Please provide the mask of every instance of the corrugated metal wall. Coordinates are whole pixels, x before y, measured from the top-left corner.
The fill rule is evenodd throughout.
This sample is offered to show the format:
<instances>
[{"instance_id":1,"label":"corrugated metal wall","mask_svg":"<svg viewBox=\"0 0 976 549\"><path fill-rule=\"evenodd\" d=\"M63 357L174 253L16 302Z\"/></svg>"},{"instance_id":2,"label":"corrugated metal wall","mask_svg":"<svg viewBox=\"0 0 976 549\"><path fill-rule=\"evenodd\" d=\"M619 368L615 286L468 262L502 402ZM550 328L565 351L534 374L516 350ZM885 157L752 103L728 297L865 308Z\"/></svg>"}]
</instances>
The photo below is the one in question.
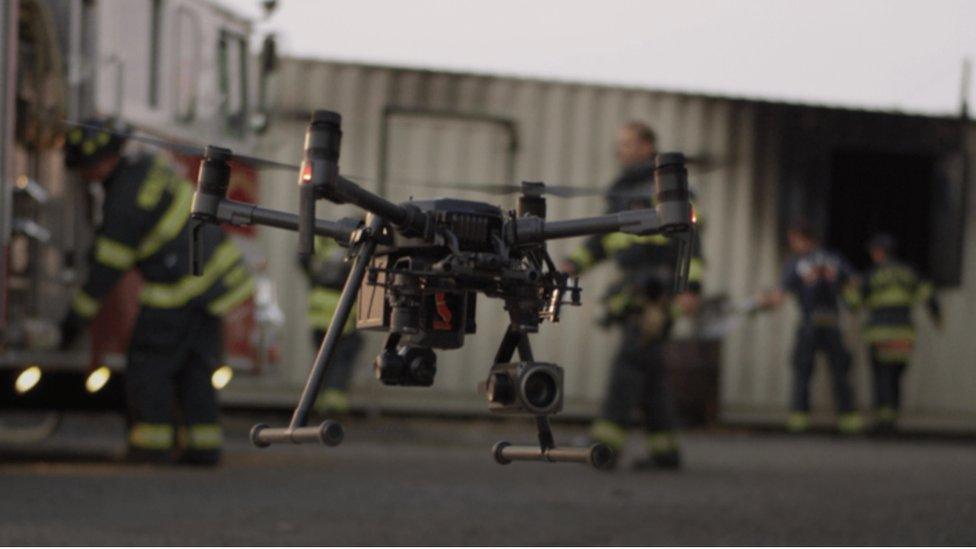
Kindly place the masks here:
<instances>
[{"instance_id":1,"label":"corrugated metal wall","mask_svg":"<svg viewBox=\"0 0 976 549\"><path fill-rule=\"evenodd\" d=\"M617 171L612 151L617 127L632 119L646 120L657 130L661 148L727 160L726 168L692 176L704 221L705 286L709 294L725 293L737 299L776 285L781 264L778 207L782 201L780 164L782 121L760 103L630 89L472 75L440 73L303 60L285 60L279 75L277 109L281 113L259 148L266 157L298 162L308 112L318 107L342 112L344 133L341 164L343 172L362 176L366 187L375 188L378 174L382 112L388 106L466 111L513 119L520 135L515 168L516 179L605 187ZM394 124L388 161L390 193L396 198L443 194L397 185L397 180L498 182L502 176L503 139L489 127L461 123L428 121ZM721 393L723 404L730 408L784 409L789 381L789 355L795 311L789 308L742 323L725 341ZM557 362L567 369L568 408L592 411L602 395L617 336L595 326L599 296L614 275L610 267L603 267L584 277L584 306L566 312L560 326L546 325L534 339L537 359ZM475 384L486 372L507 321L498 301L479 298L478 332L460 351L439 353L437 382L432 390L386 389L373 381L368 366L379 346L378 336L362 355L356 393L385 402L425 402L430 408L478 405ZM911 374L908 405L918 409L976 411L973 382L954 384L952 372L962 375L959 363L976 350L965 342L962 319L976 320L973 292L958 291L948 306L952 325L941 338L952 338L952 345L939 344L924 330L919 350L940 365L924 378ZM306 287L295 263L295 236L288 233L264 230L261 237L266 244L284 309L290 313L283 335L284 368L269 384L299 384L304 375L312 353L303 313ZM294 175L266 173L263 193L265 205L294 211L298 201ZM550 219L600 214L602 199L550 199ZM559 259L580 241L553 242L550 252ZM323 204L319 213L334 218L350 211ZM513 200L468 194L509 207ZM968 239L968 265L976 264L976 249ZM976 287L972 272L967 272L967 288Z\"/></svg>"}]
</instances>

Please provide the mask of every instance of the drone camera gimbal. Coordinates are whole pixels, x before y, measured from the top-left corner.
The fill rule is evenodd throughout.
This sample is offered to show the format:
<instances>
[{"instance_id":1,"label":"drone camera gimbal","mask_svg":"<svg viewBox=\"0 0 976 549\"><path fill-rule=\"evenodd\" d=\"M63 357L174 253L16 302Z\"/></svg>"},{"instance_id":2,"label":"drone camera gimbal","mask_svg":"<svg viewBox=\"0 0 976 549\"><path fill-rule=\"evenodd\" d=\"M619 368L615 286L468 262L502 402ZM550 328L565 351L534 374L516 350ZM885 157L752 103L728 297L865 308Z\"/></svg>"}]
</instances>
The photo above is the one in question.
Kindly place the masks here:
<instances>
[{"instance_id":1,"label":"drone camera gimbal","mask_svg":"<svg viewBox=\"0 0 976 549\"><path fill-rule=\"evenodd\" d=\"M612 461L612 451L602 444L578 448L556 446L547 417L563 408L563 369L554 364L535 361L528 338L544 320L558 321L562 305L579 305L579 284L557 269L546 248L547 240L619 232L641 235L664 233L680 245L675 288L682 292L687 281L694 231L684 158L680 153L659 154L655 174L655 207L563 221L546 221L545 184L525 181L516 211L505 212L488 203L444 198L394 204L339 174L341 116L331 111L315 111L307 129L303 160L299 173L300 202L298 215L226 199L232 153L217 147L206 148L191 212L194 273L202 266L201 227L206 223L256 224L299 232L299 254L311 254L315 235L328 236L347 248L352 267L330 324L288 427L255 426L250 435L254 444L262 447L281 442L339 444L344 432L334 420L307 427L307 417L346 321L356 305L357 328L389 332L383 349L374 362L374 373L385 385L430 386L437 371L435 349L456 349L463 345L465 336L476 332L475 315L478 294L503 300L510 322L483 386L492 412L524 414L536 417L539 446L513 446L505 442L496 444L492 454L499 464L519 460L584 462L601 468ZM352 204L368 212L365 221L350 219L331 221L314 218L316 200Z\"/></svg>"}]
</instances>

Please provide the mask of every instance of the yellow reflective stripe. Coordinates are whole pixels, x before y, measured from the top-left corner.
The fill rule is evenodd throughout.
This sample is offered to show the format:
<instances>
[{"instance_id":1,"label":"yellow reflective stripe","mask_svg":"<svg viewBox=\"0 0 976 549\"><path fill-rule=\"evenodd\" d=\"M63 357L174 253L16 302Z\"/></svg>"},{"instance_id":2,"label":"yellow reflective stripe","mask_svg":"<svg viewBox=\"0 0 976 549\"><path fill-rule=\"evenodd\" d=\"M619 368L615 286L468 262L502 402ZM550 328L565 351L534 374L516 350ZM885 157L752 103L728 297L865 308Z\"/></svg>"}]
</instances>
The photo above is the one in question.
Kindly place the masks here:
<instances>
[{"instance_id":1,"label":"yellow reflective stripe","mask_svg":"<svg viewBox=\"0 0 976 549\"><path fill-rule=\"evenodd\" d=\"M838 430L844 434L858 434L863 430L864 426L863 420L860 414L856 412L849 412L841 415L838 420Z\"/></svg>"},{"instance_id":2,"label":"yellow reflective stripe","mask_svg":"<svg viewBox=\"0 0 976 549\"><path fill-rule=\"evenodd\" d=\"M791 412L787 420L786 429L792 432L797 432L806 431L810 426L810 417L809 413L803 412Z\"/></svg>"},{"instance_id":3,"label":"yellow reflective stripe","mask_svg":"<svg viewBox=\"0 0 976 549\"><path fill-rule=\"evenodd\" d=\"M648 244L661 245L666 245L668 241L667 237L661 234L642 236L618 232L607 234L601 239L601 243L607 255L612 255L629 247L636 245Z\"/></svg>"},{"instance_id":4,"label":"yellow reflective stripe","mask_svg":"<svg viewBox=\"0 0 976 549\"><path fill-rule=\"evenodd\" d=\"M315 246L314 255L317 259L325 261L329 259L334 248L338 247L338 245L334 239L322 236L315 236Z\"/></svg>"},{"instance_id":5,"label":"yellow reflective stripe","mask_svg":"<svg viewBox=\"0 0 976 549\"><path fill-rule=\"evenodd\" d=\"M223 284L228 287L235 287L244 281L249 274L247 267L242 263L235 267L223 277Z\"/></svg>"},{"instance_id":6,"label":"yellow reflective stripe","mask_svg":"<svg viewBox=\"0 0 976 549\"><path fill-rule=\"evenodd\" d=\"M222 316L254 294L255 286L255 280L249 277L244 283L232 289L213 301L208 306L208 312L215 316Z\"/></svg>"},{"instance_id":7,"label":"yellow reflective stripe","mask_svg":"<svg viewBox=\"0 0 976 549\"><path fill-rule=\"evenodd\" d=\"M626 444L627 436L626 430L621 426L608 420L600 419L594 422L590 430L590 436L594 439L607 445L614 449L620 449Z\"/></svg>"},{"instance_id":8,"label":"yellow reflective stripe","mask_svg":"<svg viewBox=\"0 0 976 549\"><path fill-rule=\"evenodd\" d=\"M693 257L690 262L689 267L689 274L688 278L689 282L695 282L699 283L702 281L704 266L703 262L701 258Z\"/></svg>"},{"instance_id":9,"label":"yellow reflective stripe","mask_svg":"<svg viewBox=\"0 0 976 549\"><path fill-rule=\"evenodd\" d=\"M100 307L100 302L83 291L79 290L75 293L72 303L72 310L79 316L83 318L91 318L96 315Z\"/></svg>"},{"instance_id":10,"label":"yellow reflective stripe","mask_svg":"<svg viewBox=\"0 0 976 549\"><path fill-rule=\"evenodd\" d=\"M328 288L317 287L310 290L309 301L309 306L310 310L325 311L331 313L337 308L339 300L341 296L341 292Z\"/></svg>"},{"instance_id":11,"label":"yellow reflective stripe","mask_svg":"<svg viewBox=\"0 0 976 549\"><path fill-rule=\"evenodd\" d=\"M198 424L189 426L188 433L188 446L193 449L219 449L223 442L222 430L219 424L212 423L206 424Z\"/></svg>"},{"instance_id":12,"label":"yellow reflective stripe","mask_svg":"<svg viewBox=\"0 0 976 549\"><path fill-rule=\"evenodd\" d=\"M677 450L677 440L675 434L669 431L660 431L650 433L647 438L647 447L651 454L658 454L670 452Z\"/></svg>"},{"instance_id":13,"label":"yellow reflective stripe","mask_svg":"<svg viewBox=\"0 0 976 549\"><path fill-rule=\"evenodd\" d=\"M158 450L167 449L172 447L174 443L173 437L174 433L173 426L168 424L136 423L129 432L129 442L131 446L142 448Z\"/></svg>"},{"instance_id":14,"label":"yellow reflective stripe","mask_svg":"<svg viewBox=\"0 0 976 549\"><path fill-rule=\"evenodd\" d=\"M317 287L313 287L310 292L309 297L309 306L307 317L309 324L312 328L323 329L327 329L337 308L341 295L340 291L329 288ZM351 315L344 328L344 334L352 331L355 327L355 315Z\"/></svg>"},{"instance_id":15,"label":"yellow reflective stripe","mask_svg":"<svg viewBox=\"0 0 976 549\"><path fill-rule=\"evenodd\" d=\"M349 399L345 391L337 389L326 389L319 397L316 401L314 406L315 410L321 413L329 412L336 413L344 413L348 412L350 407L349 403Z\"/></svg>"},{"instance_id":16,"label":"yellow reflective stripe","mask_svg":"<svg viewBox=\"0 0 976 549\"><path fill-rule=\"evenodd\" d=\"M842 296L845 302L852 308L857 308L861 306L862 300L861 290L858 284L854 283L850 283L844 287Z\"/></svg>"},{"instance_id":17,"label":"yellow reflective stripe","mask_svg":"<svg viewBox=\"0 0 976 549\"><path fill-rule=\"evenodd\" d=\"M182 183L161 158L157 158L140 188L137 198L137 204L141 209L151 210L158 204L164 191L174 183Z\"/></svg>"},{"instance_id":18,"label":"yellow reflective stripe","mask_svg":"<svg viewBox=\"0 0 976 549\"><path fill-rule=\"evenodd\" d=\"M919 302L925 301L932 297L934 290L932 283L928 282L924 282L918 285L916 292L916 300Z\"/></svg>"},{"instance_id":19,"label":"yellow reflective stripe","mask_svg":"<svg viewBox=\"0 0 976 549\"><path fill-rule=\"evenodd\" d=\"M580 246L570 254L569 259L571 261L576 265L579 271L585 270L593 266L596 262L595 258L588 248L585 246Z\"/></svg>"},{"instance_id":20,"label":"yellow reflective stripe","mask_svg":"<svg viewBox=\"0 0 976 549\"><path fill-rule=\"evenodd\" d=\"M621 292L608 297L606 301L607 308L613 313L623 313L631 303L631 296L626 292L621 291Z\"/></svg>"},{"instance_id":21,"label":"yellow reflective stripe","mask_svg":"<svg viewBox=\"0 0 976 549\"><path fill-rule=\"evenodd\" d=\"M891 285L882 289L873 291L867 296L867 307L872 308L902 306L910 306L914 301L914 297L910 291L904 287L895 285Z\"/></svg>"},{"instance_id":22,"label":"yellow reflective stripe","mask_svg":"<svg viewBox=\"0 0 976 549\"><path fill-rule=\"evenodd\" d=\"M102 264L115 269L125 271L132 267L136 260L136 250L109 238L105 237L100 237L96 240L95 247L95 260Z\"/></svg>"},{"instance_id":23,"label":"yellow reflective stripe","mask_svg":"<svg viewBox=\"0 0 976 549\"><path fill-rule=\"evenodd\" d=\"M897 412L894 408L886 406L882 406L876 410L876 418L880 421L893 421L897 419Z\"/></svg>"},{"instance_id":24,"label":"yellow reflective stripe","mask_svg":"<svg viewBox=\"0 0 976 549\"><path fill-rule=\"evenodd\" d=\"M144 258L149 256L178 235L188 221L192 202L193 191L187 183L178 182L175 186L172 203L157 223L143 240L138 249L138 258Z\"/></svg>"},{"instance_id":25,"label":"yellow reflective stripe","mask_svg":"<svg viewBox=\"0 0 976 549\"><path fill-rule=\"evenodd\" d=\"M139 298L143 304L159 308L175 308L184 306L192 299L202 294L216 283L219 278L242 256L241 251L230 241L224 241L216 250L205 266L201 276L188 275L173 284L151 283L145 284Z\"/></svg>"},{"instance_id":26,"label":"yellow reflective stripe","mask_svg":"<svg viewBox=\"0 0 976 549\"><path fill-rule=\"evenodd\" d=\"M912 270L903 266L895 265L891 265L879 269L872 274L869 280L870 287L882 287L887 285L914 286L917 282L917 277Z\"/></svg>"},{"instance_id":27,"label":"yellow reflective stripe","mask_svg":"<svg viewBox=\"0 0 976 549\"><path fill-rule=\"evenodd\" d=\"M871 342L902 340L914 341L916 336L914 327L909 325L889 326L878 326L870 325L865 327L863 333L863 337L866 341Z\"/></svg>"}]
</instances>

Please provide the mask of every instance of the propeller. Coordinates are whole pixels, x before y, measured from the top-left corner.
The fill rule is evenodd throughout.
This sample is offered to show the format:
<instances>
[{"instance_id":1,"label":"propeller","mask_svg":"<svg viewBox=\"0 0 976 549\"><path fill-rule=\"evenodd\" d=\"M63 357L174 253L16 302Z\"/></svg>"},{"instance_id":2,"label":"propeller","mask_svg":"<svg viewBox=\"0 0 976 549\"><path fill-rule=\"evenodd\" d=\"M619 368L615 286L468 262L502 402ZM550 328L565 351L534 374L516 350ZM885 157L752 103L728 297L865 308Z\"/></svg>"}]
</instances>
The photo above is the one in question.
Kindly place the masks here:
<instances>
[{"instance_id":1,"label":"propeller","mask_svg":"<svg viewBox=\"0 0 976 549\"><path fill-rule=\"evenodd\" d=\"M64 124L71 127L85 128L90 130L108 132L123 138L132 140L168 150L180 154L189 156L204 157L206 153L205 148L200 146L173 142L132 131L126 132L118 131L71 120L63 120ZM253 156L234 153L229 153L228 160L241 162L260 169L279 169L295 171L299 171L299 166Z\"/></svg>"},{"instance_id":2,"label":"propeller","mask_svg":"<svg viewBox=\"0 0 976 549\"><path fill-rule=\"evenodd\" d=\"M654 189L653 181L619 190L611 190L603 188L552 184L545 184L544 188L532 190L533 194L553 196L560 198L598 197L613 198L645 198L653 195ZM456 191L468 191L500 196L524 194L524 184L514 184L469 182L447 183L394 177L392 183L412 187ZM708 155L686 157L686 166L699 174L704 174L731 166L731 162L718 160Z\"/></svg>"},{"instance_id":3,"label":"propeller","mask_svg":"<svg viewBox=\"0 0 976 549\"><path fill-rule=\"evenodd\" d=\"M471 191L494 195L514 195L523 193L523 186L519 184L467 183L459 183L455 184L449 183L428 182L417 180L399 181L413 187L459 191ZM538 190L538 194L542 194L565 198L574 197L601 196L605 195L605 191L600 189L584 187L561 185L552 185L546 184L543 188Z\"/></svg>"}]
</instances>

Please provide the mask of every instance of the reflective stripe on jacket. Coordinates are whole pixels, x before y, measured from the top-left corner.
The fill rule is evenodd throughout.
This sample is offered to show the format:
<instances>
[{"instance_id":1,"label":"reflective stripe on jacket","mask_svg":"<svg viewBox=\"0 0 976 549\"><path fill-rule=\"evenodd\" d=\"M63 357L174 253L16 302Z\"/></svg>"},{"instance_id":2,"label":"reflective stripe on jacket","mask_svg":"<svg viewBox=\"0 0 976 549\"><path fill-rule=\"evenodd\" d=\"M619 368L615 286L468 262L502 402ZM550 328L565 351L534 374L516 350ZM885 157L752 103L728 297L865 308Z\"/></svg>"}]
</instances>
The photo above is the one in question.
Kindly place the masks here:
<instances>
[{"instance_id":1,"label":"reflective stripe on jacket","mask_svg":"<svg viewBox=\"0 0 976 549\"><path fill-rule=\"evenodd\" d=\"M310 283L307 317L310 327L317 330L327 330L331 322L338 305L342 289L349 272L349 267L344 259L345 255L343 250L334 240L323 237L316 237L315 252L306 268ZM344 328L344 333L349 333L355 329L355 312L349 318Z\"/></svg>"},{"instance_id":2,"label":"reflective stripe on jacket","mask_svg":"<svg viewBox=\"0 0 976 549\"><path fill-rule=\"evenodd\" d=\"M193 186L181 177L160 157L144 155L132 158L125 157L104 184L103 224L98 228L90 258L90 271L87 281L74 297L71 310L81 319L90 319L97 314L102 300L126 271L138 267L145 283L140 299L143 305L160 308L177 308L195 305L205 307L212 315L221 316L254 293L254 281L243 261L241 252L217 226L204 227L204 256L206 261L202 277L190 275L189 238L189 215L193 193Z\"/></svg>"}]
</instances>

